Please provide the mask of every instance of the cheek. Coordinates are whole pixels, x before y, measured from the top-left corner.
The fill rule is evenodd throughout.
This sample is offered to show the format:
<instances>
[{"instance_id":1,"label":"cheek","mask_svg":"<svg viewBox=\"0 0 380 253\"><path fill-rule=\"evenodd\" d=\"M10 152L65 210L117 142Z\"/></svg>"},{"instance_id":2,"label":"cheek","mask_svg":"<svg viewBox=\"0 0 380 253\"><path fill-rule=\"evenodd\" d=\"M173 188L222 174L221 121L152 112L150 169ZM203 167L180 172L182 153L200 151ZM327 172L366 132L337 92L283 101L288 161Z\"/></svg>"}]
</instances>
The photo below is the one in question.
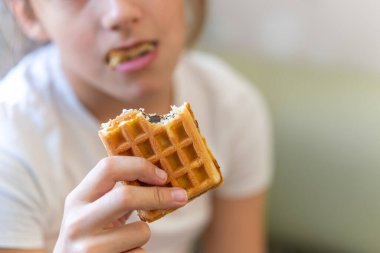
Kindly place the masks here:
<instances>
[{"instance_id":1,"label":"cheek","mask_svg":"<svg viewBox=\"0 0 380 253\"><path fill-rule=\"evenodd\" d=\"M95 49L97 48L96 32L95 27L91 26L92 22L85 21L79 19L71 21L69 26L62 25L63 27L60 31L60 33L56 35L57 40L56 42L61 49L63 55L66 55L67 60L69 60L71 64L76 65L83 64L87 64L95 60L92 58L96 57L96 53Z\"/></svg>"},{"instance_id":2,"label":"cheek","mask_svg":"<svg viewBox=\"0 0 380 253\"><path fill-rule=\"evenodd\" d=\"M159 36L161 36L165 39L166 38L173 38L182 39L185 35L185 18L184 5L182 0L164 0L160 1L153 1L156 2L153 6L149 7L150 12L148 15L154 18L153 22L158 26L159 33L160 32Z\"/></svg>"},{"instance_id":3,"label":"cheek","mask_svg":"<svg viewBox=\"0 0 380 253\"><path fill-rule=\"evenodd\" d=\"M76 51L76 53L81 53L80 49L91 49L91 41L93 41L96 34L94 16L91 14L89 6L86 6L84 0L60 0L51 8L55 8L49 13L54 13L54 16L49 18L47 27L49 31L52 41L57 44L62 49L69 53L72 51Z\"/></svg>"},{"instance_id":4,"label":"cheek","mask_svg":"<svg viewBox=\"0 0 380 253\"><path fill-rule=\"evenodd\" d=\"M75 33L75 31L70 30L64 34L62 33L59 41L56 42L60 44L58 46L60 49L64 60L71 65L76 68L80 67L80 69L87 68L88 64L90 61L91 50L92 46L89 45L90 39L86 33L86 35L79 33Z\"/></svg>"}]
</instances>

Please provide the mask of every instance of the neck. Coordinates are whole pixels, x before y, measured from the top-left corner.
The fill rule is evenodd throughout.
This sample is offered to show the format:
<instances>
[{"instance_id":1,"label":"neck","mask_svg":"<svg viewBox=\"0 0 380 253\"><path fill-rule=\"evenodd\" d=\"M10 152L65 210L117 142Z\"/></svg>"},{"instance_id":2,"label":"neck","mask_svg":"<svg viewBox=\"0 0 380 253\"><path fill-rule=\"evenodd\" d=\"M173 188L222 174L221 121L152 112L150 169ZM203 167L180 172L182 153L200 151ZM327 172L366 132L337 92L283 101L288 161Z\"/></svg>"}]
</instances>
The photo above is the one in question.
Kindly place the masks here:
<instances>
[{"instance_id":1,"label":"neck","mask_svg":"<svg viewBox=\"0 0 380 253\"><path fill-rule=\"evenodd\" d=\"M135 109L144 108L147 113L156 113L162 115L167 113L171 110L169 106L173 104L172 83L165 86L157 92L128 101L122 101L88 84L78 85L72 85L74 91L85 108L100 122L106 122L122 112L123 109ZM70 84L76 80L69 80Z\"/></svg>"}]
</instances>

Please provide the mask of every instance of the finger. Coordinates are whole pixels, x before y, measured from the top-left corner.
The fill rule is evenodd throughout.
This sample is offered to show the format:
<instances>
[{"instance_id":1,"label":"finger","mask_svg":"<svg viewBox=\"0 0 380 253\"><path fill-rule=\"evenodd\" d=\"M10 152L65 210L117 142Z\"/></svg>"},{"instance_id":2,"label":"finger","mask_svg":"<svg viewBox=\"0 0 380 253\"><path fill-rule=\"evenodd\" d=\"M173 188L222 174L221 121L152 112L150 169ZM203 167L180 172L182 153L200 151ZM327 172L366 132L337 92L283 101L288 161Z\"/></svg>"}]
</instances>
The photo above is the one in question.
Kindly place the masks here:
<instances>
[{"instance_id":1,"label":"finger","mask_svg":"<svg viewBox=\"0 0 380 253\"><path fill-rule=\"evenodd\" d=\"M167 173L163 170L155 166L144 158L123 156L111 156L103 159L95 166L75 189L72 194L73 194L78 198L87 201L93 201L112 189L117 181L131 181L138 180L149 184L160 185L164 184L167 179Z\"/></svg>"},{"instance_id":2,"label":"finger","mask_svg":"<svg viewBox=\"0 0 380 253\"><path fill-rule=\"evenodd\" d=\"M133 210L151 210L177 208L186 204L188 199L186 191L182 188L152 187L145 187L125 185L114 189L105 195L89 205L90 210L87 216L88 218L86 222L87 229L98 228L102 228L113 221L114 221L115 217L119 217Z\"/></svg>"},{"instance_id":3,"label":"finger","mask_svg":"<svg viewBox=\"0 0 380 253\"><path fill-rule=\"evenodd\" d=\"M148 253L142 248L137 248L135 249L134 249L130 251L126 252L129 253Z\"/></svg>"},{"instance_id":4,"label":"finger","mask_svg":"<svg viewBox=\"0 0 380 253\"><path fill-rule=\"evenodd\" d=\"M134 250L142 247L146 243L147 243L150 237L150 230L148 225L144 222L139 221L132 223L117 228L103 231L87 239L84 244L80 249L85 251L83 252L102 253L106 252L108 253L131 252L139 252Z\"/></svg>"},{"instance_id":5,"label":"finger","mask_svg":"<svg viewBox=\"0 0 380 253\"><path fill-rule=\"evenodd\" d=\"M150 229L146 222L139 221L133 223L127 224L121 227L110 230L105 231L97 235L93 239L95 245L94 245L98 252L108 252L113 253L125 252L129 252L136 249L141 247L149 241L150 237Z\"/></svg>"},{"instance_id":6,"label":"finger","mask_svg":"<svg viewBox=\"0 0 380 253\"><path fill-rule=\"evenodd\" d=\"M105 229L109 229L122 226L125 225L125 224L129 217L131 213L132 212L128 212L128 213L119 218L120 219L115 220L104 228Z\"/></svg>"}]
</instances>

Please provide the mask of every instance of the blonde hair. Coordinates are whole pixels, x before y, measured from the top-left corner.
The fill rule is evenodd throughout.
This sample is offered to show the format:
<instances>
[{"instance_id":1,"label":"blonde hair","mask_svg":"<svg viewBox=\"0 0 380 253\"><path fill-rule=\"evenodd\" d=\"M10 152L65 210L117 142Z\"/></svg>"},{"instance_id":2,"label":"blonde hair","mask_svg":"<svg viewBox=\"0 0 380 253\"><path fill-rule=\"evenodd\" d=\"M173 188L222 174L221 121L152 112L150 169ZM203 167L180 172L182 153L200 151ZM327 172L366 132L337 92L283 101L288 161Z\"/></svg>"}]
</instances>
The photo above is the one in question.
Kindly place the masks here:
<instances>
[{"instance_id":1,"label":"blonde hair","mask_svg":"<svg viewBox=\"0 0 380 253\"><path fill-rule=\"evenodd\" d=\"M192 46L198 39L203 29L206 20L207 14L207 0L188 0L187 2L189 6L190 16L189 18L190 20L187 42L187 46Z\"/></svg>"},{"instance_id":2,"label":"blonde hair","mask_svg":"<svg viewBox=\"0 0 380 253\"><path fill-rule=\"evenodd\" d=\"M22 33L6 5L4 1L0 0L0 49L2 57L0 59L0 78L6 74L10 68L16 64L26 53L32 50L37 46L36 43L30 40Z\"/></svg>"},{"instance_id":3,"label":"blonde hair","mask_svg":"<svg viewBox=\"0 0 380 253\"><path fill-rule=\"evenodd\" d=\"M0 61L0 77L2 77L24 54L39 46L39 44L27 39L19 29L3 0L0 0L0 51L5 54ZM193 46L199 37L203 29L206 18L207 10L207 0L185 0L187 5L188 19L189 19L188 26L187 46L189 47Z\"/></svg>"}]
</instances>

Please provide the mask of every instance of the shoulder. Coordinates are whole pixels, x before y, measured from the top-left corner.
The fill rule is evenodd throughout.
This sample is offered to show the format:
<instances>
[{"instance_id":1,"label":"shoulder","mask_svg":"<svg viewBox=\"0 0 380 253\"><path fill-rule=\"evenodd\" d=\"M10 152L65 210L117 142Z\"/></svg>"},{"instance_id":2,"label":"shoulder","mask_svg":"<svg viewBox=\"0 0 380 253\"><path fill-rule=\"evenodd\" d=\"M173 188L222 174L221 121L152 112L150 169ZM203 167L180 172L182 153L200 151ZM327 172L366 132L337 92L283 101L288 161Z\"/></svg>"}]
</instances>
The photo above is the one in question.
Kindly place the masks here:
<instances>
[{"instance_id":1,"label":"shoulder","mask_svg":"<svg viewBox=\"0 0 380 253\"><path fill-rule=\"evenodd\" d=\"M8 110L25 109L33 107L38 102L40 97L46 92L50 81L50 74L48 68L48 61L51 50L51 47L43 47L27 55L15 66L14 66L0 82L0 111Z\"/></svg>"},{"instance_id":2,"label":"shoulder","mask_svg":"<svg viewBox=\"0 0 380 253\"><path fill-rule=\"evenodd\" d=\"M183 58L182 65L183 73L187 78L192 79L192 84L200 92L206 93L206 97L211 101L223 112L234 117L233 115L249 114L247 116L252 116L257 115L259 118L261 114L266 114L266 103L261 93L252 82L247 79L232 67L220 58L216 56L197 51L189 51Z\"/></svg>"},{"instance_id":3,"label":"shoulder","mask_svg":"<svg viewBox=\"0 0 380 253\"><path fill-rule=\"evenodd\" d=\"M200 116L202 131L207 139L211 149L217 158L225 177L225 185L216 192L222 196L248 196L248 194L256 193L267 186L270 178L270 134L271 126L266 101L254 84L245 78L222 60L214 56L197 52L190 52L182 61L182 83L186 83L182 88L184 95L195 108L195 113Z\"/></svg>"},{"instance_id":4,"label":"shoulder","mask_svg":"<svg viewBox=\"0 0 380 253\"><path fill-rule=\"evenodd\" d=\"M29 54L20 61L0 82L0 122L3 122L0 126L1 143L19 140L27 136L30 139L31 132L41 131L41 124L46 117L46 112L49 108L48 104L51 99L49 97L49 88L51 81L50 72L48 66L50 51L50 47L44 47Z\"/></svg>"},{"instance_id":5,"label":"shoulder","mask_svg":"<svg viewBox=\"0 0 380 253\"><path fill-rule=\"evenodd\" d=\"M198 74L201 78L206 79L210 85L214 85L218 89L229 88L233 87L233 91L238 91L245 88L249 88L247 86L249 82L228 64L223 60L217 56L202 52L198 51L189 51L183 58L183 64L194 73Z\"/></svg>"}]
</instances>

